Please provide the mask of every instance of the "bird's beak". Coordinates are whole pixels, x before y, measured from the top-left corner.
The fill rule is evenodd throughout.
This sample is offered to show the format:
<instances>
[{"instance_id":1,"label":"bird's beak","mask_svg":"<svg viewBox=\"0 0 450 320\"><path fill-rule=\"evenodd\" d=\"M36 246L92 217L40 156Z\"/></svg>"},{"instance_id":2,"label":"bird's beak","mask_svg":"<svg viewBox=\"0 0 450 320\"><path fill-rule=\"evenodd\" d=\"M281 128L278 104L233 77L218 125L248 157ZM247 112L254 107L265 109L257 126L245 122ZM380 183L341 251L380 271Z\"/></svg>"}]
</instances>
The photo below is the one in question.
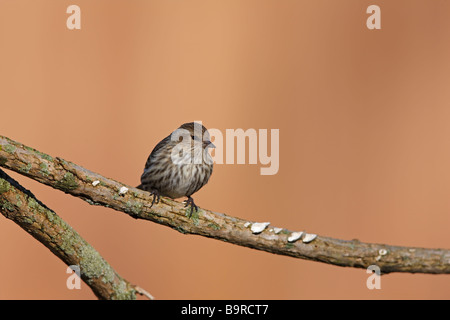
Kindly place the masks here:
<instances>
[{"instance_id":1,"label":"bird's beak","mask_svg":"<svg viewBox=\"0 0 450 320\"><path fill-rule=\"evenodd\" d=\"M204 148L209 148L207 147L212 148L216 148L216 146L210 141L204 141L203 144Z\"/></svg>"}]
</instances>

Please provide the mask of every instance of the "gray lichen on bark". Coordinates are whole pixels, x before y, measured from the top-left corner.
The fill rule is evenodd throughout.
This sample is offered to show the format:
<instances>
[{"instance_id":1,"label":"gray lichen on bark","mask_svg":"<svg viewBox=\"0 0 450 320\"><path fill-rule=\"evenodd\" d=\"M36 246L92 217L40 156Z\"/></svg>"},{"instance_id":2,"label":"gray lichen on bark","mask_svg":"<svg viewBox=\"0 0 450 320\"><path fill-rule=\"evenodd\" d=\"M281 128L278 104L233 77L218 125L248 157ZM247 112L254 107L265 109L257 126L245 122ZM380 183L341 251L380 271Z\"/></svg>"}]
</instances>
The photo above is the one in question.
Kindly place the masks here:
<instances>
[{"instance_id":1,"label":"gray lichen on bark","mask_svg":"<svg viewBox=\"0 0 450 320\"><path fill-rule=\"evenodd\" d=\"M76 265L80 266L81 277L100 299L136 299L136 291L133 286L115 272L105 259L69 225L52 210L39 201L32 193L21 186L4 172L0 169L0 212L7 218L15 222L43 244L68 265Z\"/></svg>"}]
</instances>

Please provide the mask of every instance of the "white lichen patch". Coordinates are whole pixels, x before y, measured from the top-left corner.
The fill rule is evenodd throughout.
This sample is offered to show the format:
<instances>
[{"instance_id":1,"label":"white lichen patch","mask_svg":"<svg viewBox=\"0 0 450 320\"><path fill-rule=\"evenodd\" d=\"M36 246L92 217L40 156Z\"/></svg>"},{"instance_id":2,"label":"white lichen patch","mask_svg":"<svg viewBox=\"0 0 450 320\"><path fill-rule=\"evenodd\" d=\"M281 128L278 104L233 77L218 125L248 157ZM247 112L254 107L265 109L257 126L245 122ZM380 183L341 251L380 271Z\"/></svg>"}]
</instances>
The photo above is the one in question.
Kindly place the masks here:
<instances>
[{"instance_id":1,"label":"white lichen patch","mask_svg":"<svg viewBox=\"0 0 450 320\"><path fill-rule=\"evenodd\" d=\"M92 182L92 184L94 187L98 185L100 182L99 180L96 180Z\"/></svg>"},{"instance_id":2,"label":"white lichen patch","mask_svg":"<svg viewBox=\"0 0 450 320\"><path fill-rule=\"evenodd\" d=\"M314 240L317 236L316 234L312 234L306 233L302 240L304 244L305 243L308 243Z\"/></svg>"},{"instance_id":3,"label":"white lichen patch","mask_svg":"<svg viewBox=\"0 0 450 320\"><path fill-rule=\"evenodd\" d=\"M246 227L247 228L251 223L247 221L244 225L244 227Z\"/></svg>"},{"instance_id":4,"label":"white lichen patch","mask_svg":"<svg viewBox=\"0 0 450 320\"><path fill-rule=\"evenodd\" d=\"M383 256L387 254L387 250L385 249L381 249L378 251L379 255L374 259L377 261L379 261L382 257Z\"/></svg>"},{"instance_id":5,"label":"white lichen patch","mask_svg":"<svg viewBox=\"0 0 450 320\"><path fill-rule=\"evenodd\" d=\"M259 223L253 223L251 227L251 231L255 234L259 233L266 229L267 226L270 225L270 222L263 222Z\"/></svg>"},{"instance_id":6,"label":"white lichen patch","mask_svg":"<svg viewBox=\"0 0 450 320\"><path fill-rule=\"evenodd\" d=\"M290 236L288 238L288 242L294 242L301 238L301 237L303 234L303 232L292 232Z\"/></svg>"},{"instance_id":7,"label":"white lichen patch","mask_svg":"<svg viewBox=\"0 0 450 320\"><path fill-rule=\"evenodd\" d=\"M129 189L127 187L123 186L124 187L121 187L119 191L119 195L123 195L128 192Z\"/></svg>"},{"instance_id":8,"label":"white lichen patch","mask_svg":"<svg viewBox=\"0 0 450 320\"><path fill-rule=\"evenodd\" d=\"M277 234L281 232L282 230L282 228L274 227L273 230L274 233Z\"/></svg>"}]
</instances>

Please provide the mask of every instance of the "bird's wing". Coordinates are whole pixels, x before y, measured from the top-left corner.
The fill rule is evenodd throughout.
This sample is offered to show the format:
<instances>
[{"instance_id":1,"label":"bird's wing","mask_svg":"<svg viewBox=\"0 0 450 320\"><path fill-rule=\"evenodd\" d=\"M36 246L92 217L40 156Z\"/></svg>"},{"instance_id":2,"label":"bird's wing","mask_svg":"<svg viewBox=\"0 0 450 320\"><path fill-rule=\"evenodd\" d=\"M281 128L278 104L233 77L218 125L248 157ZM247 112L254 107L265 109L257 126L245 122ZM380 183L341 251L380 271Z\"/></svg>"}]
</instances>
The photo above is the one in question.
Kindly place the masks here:
<instances>
[{"instance_id":1,"label":"bird's wing","mask_svg":"<svg viewBox=\"0 0 450 320\"><path fill-rule=\"evenodd\" d=\"M164 146L165 145L170 141L171 137L170 135L169 135L158 143L154 148L148 158L145 165L145 169L144 170L148 169L151 166L156 155Z\"/></svg>"}]
</instances>

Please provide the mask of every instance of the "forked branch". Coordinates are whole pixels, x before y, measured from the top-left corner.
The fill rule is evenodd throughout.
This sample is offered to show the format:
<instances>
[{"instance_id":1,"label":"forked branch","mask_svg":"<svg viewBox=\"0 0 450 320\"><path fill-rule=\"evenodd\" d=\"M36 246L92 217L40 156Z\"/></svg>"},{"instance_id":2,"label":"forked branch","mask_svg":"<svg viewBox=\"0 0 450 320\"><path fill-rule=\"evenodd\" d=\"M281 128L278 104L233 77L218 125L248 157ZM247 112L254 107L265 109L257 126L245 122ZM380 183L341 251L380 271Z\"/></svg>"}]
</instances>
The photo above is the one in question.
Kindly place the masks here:
<instances>
[{"instance_id":1,"label":"forked branch","mask_svg":"<svg viewBox=\"0 0 450 320\"><path fill-rule=\"evenodd\" d=\"M297 237L293 232L283 228L262 227L257 231L253 222L204 209L200 209L189 218L183 204L161 196L161 202L150 207L152 198L149 193L97 174L69 161L53 157L4 137L0 136L0 166L4 167L22 174L42 183L84 200L93 205L101 205L126 213L134 218L145 219L170 227L182 233L199 235L224 241L242 246L297 258L322 262L339 266L366 268L371 265L377 265L383 274L395 272L450 274L450 250L442 249L431 249L364 243L356 240L348 241L319 236L313 240Z\"/></svg>"},{"instance_id":2,"label":"forked branch","mask_svg":"<svg viewBox=\"0 0 450 320\"><path fill-rule=\"evenodd\" d=\"M143 294L150 298L153 297L140 288L131 284L116 273L113 269L92 246L88 243L72 228L54 212L37 199L32 193L24 188L0 169L0 213L20 226L49 249L58 257L69 266L75 266L79 267L81 277L99 299L136 299L136 293Z\"/></svg>"}]
</instances>

